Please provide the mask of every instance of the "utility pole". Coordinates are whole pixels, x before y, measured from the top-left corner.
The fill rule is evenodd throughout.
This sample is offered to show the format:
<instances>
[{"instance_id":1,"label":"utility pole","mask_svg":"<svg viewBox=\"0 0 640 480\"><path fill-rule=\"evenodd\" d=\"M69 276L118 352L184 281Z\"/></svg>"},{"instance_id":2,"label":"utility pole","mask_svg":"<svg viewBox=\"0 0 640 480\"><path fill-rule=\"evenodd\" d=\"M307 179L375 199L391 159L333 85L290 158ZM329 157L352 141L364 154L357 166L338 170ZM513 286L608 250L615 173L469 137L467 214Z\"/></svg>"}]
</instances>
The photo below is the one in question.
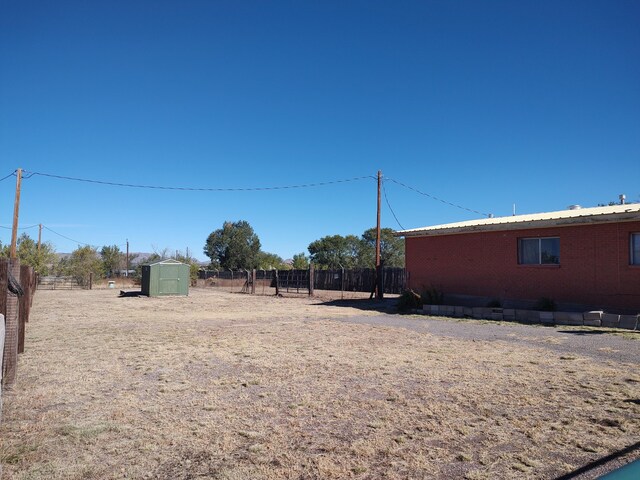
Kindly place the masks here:
<instances>
[{"instance_id":1,"label":"utility pole","mask_svg":"<svg viewBox=\"0 0 640 480\"><path fill-rule=\"evenodd\" d=\"M382 172L378 170L377 179L377 215L376 238L376 242L375 263L377 269L380 266L381 254L381 190Z\"/></svg>"},{"instance_id":2,"label":"utility pole","mask_svg":"<svg viewBox=\"0 0 640 480\"><path fill-rule=\"evenodd\" d=\"M37 250L38 254L40 253L41 249L41 245L42 227L43 229L42 224L39 224L39 230L38 239Z\"/></svg>"},{"instance_id":3,"label":"utility pole","mask_svg":"<svg viewBox=\"0 0 640 480\"><path fill-rule=\"evenodd\" d=\"M13 225L12 232L12 236L10 250L10 258L13 259L17 258L17 241L18 223L19 213L20 195L21 189L22 169L18 168L16 172L16 188L14 206Z\"/></svg>"},{"instance_id":4,"label":"utility pole","mask_svg":"<svg viewBox=\"0 0 640 480\"><path fill-rule=\"evenodd\" d=\"M382 172L378 170L377 183L377 210L376 243L376 270L377 274L376 297L379 301L383 299L383 271L381 263L381 194L382 176Z\"/></svg>"},{"instance_id":5,"label":"utility pole","mask_svg":"<svg viewBox=\"0 0 640 480\"><path fill-rule=\"evenodd\" d=\"M128 277L129 271L129 242L127 238L126 241L126 272L125 276Z\"/></svg>"}]
</instances>

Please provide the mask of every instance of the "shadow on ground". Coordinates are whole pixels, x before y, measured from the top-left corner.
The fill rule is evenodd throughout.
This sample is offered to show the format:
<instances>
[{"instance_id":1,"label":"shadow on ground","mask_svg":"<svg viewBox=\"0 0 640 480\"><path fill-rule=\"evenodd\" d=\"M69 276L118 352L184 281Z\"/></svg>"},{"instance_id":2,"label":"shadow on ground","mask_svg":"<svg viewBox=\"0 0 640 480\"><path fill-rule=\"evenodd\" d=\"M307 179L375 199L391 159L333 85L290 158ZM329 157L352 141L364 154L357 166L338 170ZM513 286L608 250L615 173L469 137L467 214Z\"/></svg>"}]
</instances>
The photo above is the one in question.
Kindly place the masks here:
<instances>
[{"instance_id":1,"label":"shadow on ground","mask_svg":"<svg viewBox=\"0 0 640 480\"><path fill-rule=\"evenodd\" d=\"M127 291L121 290L119 296L120 298L125 297L135 297L144 296L141 290L133 291Z\"/></svg>"},{"instance_id":2,"label":"shadow on ground","mask_svg":"<svg viewBox=\"0 0 640 480\"><path fill-rule=\"evenodd\" d=\"M328 306L354 308L369 311L377 311L381 313L398 313L396 308L397 300L396 298L380 300L364 298L366 299L352 299L319 301L319 304Z\"/></svg>"},{"instance_id":3,"label":"shadow on ground","mask_svg":"<svg viewBox=\"0 0 640 480\"><path fill-rule=\"evenodd\" d=\"M568 480L576 478L579 476L603 466L610 462L630 453L637 451L640 447L640 442L639 442L606 456L596 460L573 471L562 476L556 478L556 480ZM632 468L634 473L629 472L628 475L620 475L619 479L634 478L638 478L637 474L640 473L640 463L633 462L627 466Z\"/></svg>"},{"instance_id":4,"label":"shadow on ground","mask_svg":"<svg viewBox=\"0 0 640 480\"><path fill-rule=\"evenodd\" d=\"M584 336L587 335L599 335L603 334L610 333L608 330L558 330L558 333L569 334Z\"/></svg>"},{"instance_id":5,"label":"shadow on ground","mask_svg":"<svg viewBox=\"0 0 640 480\"><path fill-rule=\"evenodd\" d=\"M611 334L620 333L631 334L631 335L639 333L639 332L631 330L624 330L603 328L599 330L558 330L558 333L578 335L579 336L587 336L596 335ZM640 338L640 335L637 336Z\"/></svg>"}]
</instances>

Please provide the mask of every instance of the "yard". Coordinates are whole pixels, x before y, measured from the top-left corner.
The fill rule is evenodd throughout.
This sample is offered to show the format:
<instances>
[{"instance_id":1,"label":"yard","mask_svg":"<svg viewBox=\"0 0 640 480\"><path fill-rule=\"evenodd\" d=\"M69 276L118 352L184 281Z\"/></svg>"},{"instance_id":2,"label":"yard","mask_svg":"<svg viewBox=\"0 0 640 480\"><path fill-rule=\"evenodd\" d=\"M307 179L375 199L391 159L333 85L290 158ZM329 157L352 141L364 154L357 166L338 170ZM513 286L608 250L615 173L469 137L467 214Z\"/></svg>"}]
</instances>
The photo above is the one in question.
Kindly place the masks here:
<instances>
[{"instance_id":1,"label":"yard","mask_svg":"<svg viewBox=\"0 0 640 480\"><path fill-rule=\"evenodd\" d=\"M0 437L0 459L7 479L180 479L203 478L227 479L522 478L555 478L640 441L640 333L615 335L534 326L393 316L318 299L253 296L193 288L188 297L154 298L119 298L114 290L37 292L27 332L25 351L19 358L17 388L5 395ZM640 456L637 448L616 461L620 464Z\"/></svg>"}]
</instances>

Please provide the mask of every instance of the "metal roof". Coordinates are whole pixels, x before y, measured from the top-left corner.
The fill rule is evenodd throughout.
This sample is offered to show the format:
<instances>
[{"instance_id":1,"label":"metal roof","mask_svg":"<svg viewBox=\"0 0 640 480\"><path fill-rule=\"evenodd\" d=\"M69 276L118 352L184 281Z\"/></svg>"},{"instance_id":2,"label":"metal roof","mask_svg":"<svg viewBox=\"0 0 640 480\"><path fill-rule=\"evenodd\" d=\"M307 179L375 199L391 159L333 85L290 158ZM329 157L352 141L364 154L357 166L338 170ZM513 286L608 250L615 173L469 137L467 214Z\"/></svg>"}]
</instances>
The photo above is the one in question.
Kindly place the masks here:
<instances>
[{"instance_id":1,"label":"metal roof","mask_svg":"<svg viewBox=\"0 0 640 480\"><path fill-rule=\"evenodd\" d=\"M619 205L585 208L580 208L551 212L488 218L418 228L399 231L395 232L395 236L425 236L500 230L513 230L550 227L625 221L640 221L640 204L624 204Z\"/></svg>"},{"instance_id":2,"label":"metal roof","mask_svg":"<svg viewBox=\"0 0 640 480\"><path fill-rule=\"evenodd\" d=\"M164 259L147 265L151 266L156 265L165 264L169 264L182 265L183 263L174 259Z\"/></svg>"}]
</instances>

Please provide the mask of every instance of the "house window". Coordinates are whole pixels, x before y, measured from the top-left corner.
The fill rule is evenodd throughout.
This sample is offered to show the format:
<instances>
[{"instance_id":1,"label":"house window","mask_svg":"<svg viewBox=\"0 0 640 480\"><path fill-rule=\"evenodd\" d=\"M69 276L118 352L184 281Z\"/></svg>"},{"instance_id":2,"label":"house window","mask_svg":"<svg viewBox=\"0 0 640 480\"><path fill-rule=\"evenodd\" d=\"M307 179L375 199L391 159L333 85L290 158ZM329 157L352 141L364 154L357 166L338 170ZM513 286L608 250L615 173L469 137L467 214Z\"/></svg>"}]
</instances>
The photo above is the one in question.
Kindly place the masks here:
<instances>
[{"instance_id":1,"label":"house window","mask_svg":"<svg viewBox=\"0 0 640 480\"><path fill-rule=\"evenodd\" d=\"M630 261L631 265L640 265L640 233L632 233L630 241L630 250L631 256Z\"/></svg>"},{"instance_id":2,"label":"house window","mask_svg":"<svg viewBox=\"0 0 640 480\"><path fill-rule=\"evenodd\" d=\"M518 240L518 260L519 264L533 265L560 264L560 240L556 237L551 238L523 238Z\"/></svg>"}]
</instances>

